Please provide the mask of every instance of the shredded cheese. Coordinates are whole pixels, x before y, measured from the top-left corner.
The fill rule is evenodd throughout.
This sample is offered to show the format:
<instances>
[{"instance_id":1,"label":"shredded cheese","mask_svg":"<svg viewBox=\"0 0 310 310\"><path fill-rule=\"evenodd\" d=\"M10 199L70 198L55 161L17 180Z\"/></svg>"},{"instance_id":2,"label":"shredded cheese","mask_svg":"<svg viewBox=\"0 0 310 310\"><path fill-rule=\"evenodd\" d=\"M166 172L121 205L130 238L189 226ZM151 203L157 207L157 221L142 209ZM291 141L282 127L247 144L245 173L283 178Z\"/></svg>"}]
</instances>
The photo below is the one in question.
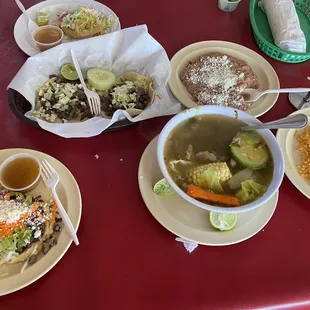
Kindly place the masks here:
<instances>
[{"instance_id":1,"label":"shredded cheese","mask_svg":"<svg viewBox=\"0 0 310 310\"><path fill-rule=\"evenodd\" d=\"M219 85L223 87L223 89L227 91L230 87L236 86L239 77L236 73L231 70L232 65L230 59L225 55L217 57L202 57L200 65L195 68L190 72L189 79L195 84L203 84L209 87L215 87Z\"/></svg>"},{"instance_id":2,"label":"shredded cheese","mask_svg":"<svg viewBox=\"0 0 310 310\"><path fill-rule=\"evenodd\" d=\"M197 59L189 63L182 71L180 75L180 79L199 106L200 105L210 104L214 105L229 106L243 110L247 110L250 104L245 102L245 98L241 93L244 88L258 88L258 78L247 63L230 56L219 53L210 53L201 56Z\"/></svg>"},{"instance_id":3,"label":"shredded cheese","mask_svg":"<svg viewBox=\"0 0 310 310\"><path fill-rule=\"evenodd\" d=\"M30 207L25 205L25 204L12 200L6 201L8 200L0 200L0 222L5 222L8 224L13 223L17 221L24 215L30 212L32 212L31 211Z\"/></svg>"}]
</instances>

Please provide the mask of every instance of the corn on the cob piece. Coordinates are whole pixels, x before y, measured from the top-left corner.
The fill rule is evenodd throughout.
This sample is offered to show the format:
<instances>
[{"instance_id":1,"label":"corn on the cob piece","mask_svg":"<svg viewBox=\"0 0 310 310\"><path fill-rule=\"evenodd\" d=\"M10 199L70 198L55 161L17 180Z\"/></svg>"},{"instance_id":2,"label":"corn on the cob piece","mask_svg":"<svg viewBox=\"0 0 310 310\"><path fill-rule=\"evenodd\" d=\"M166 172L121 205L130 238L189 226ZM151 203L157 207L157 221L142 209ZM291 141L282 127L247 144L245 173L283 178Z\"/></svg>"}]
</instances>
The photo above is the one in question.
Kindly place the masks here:
<instances>
[{"instance_id":1,"label":"corn on the cob piece","mask_svg":"<svg viewBox=\"0 0 310 310\"><path fill-rule=\"evenodd\" d=\"M218 163L213 163L201 165L191 168L186 174L188 183L195 184L195 185L203 187L205 183L205 181L203 173L207 170L211 170L218 179L220 183L222 183L228 180L232 177L232 175L226 162L216 162Z\"/></svg>"}]
</instances>

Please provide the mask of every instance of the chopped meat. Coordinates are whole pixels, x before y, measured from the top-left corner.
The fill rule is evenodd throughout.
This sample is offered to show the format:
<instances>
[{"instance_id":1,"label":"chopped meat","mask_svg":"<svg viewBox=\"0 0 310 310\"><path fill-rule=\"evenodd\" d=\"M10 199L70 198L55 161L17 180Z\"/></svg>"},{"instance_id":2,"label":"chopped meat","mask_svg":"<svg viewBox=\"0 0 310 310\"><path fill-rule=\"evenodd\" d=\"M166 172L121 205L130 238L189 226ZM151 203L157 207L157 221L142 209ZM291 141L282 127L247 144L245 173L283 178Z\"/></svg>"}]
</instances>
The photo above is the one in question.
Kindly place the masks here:
<instances>
[{"instance_id":1,"label":"chopped meat","mask_svg":"<svg viewBox=\"0 0 310 310\"><path fill-rule=\"evenodd\" d=\"M41 195L39 195L35 197L34 200L36 202L43 202Z\"/></svg>"},{"instance_id":2,"label":"chopped meat","mask_svg":"<svg viewBox=\"0 0 310 310\"><path fill-rule=\"evenodd\" d=\"M74 119L78 117L79 112L76 107L73 107L70 112L69 117L72 119Z\"/></svg>"},{"instance_id":3,"label":"chopped meat","mask_svg":"<svg viewBox=\"0 0 310 310\"><path fill-rule=\"evenodd\" d=\"M58 213L57 214L55 220L57 222L61 222L62 220L62 219Z\"/></svg>"},{"instance_id":4,"label":"chopped meat","mask_svg":"<svg viewBox=\"0 0 310 310\"><path fill-rule=\"evenodd\" d=\"M189 144L185 153L185 159L187 160L191 160L194 154L193 153L193 146L190 144Z\"/></svg>"},{"instance_id":5,"label":"chopped meat","mask_svg":"<svg viewBox=\"0 0 310 310\"><path fill-rule=\"evenodd\" d=\"M48 239L43 242L43 252L44 254L48 253L51 248L57 244L57 239L55 235L56 234L52 234Z\"/></svg>"},{"instance_id":6,"label":"chopped meat","mask_svg":"<svg viewBox=\"0 0 310 310\"><path fill-rule=\"evenodd\" d=\"M93 115L92 115L90 110L88 111L86 111L81 114L80 119L82 121L86 119L89 119L93 117Z\"/></svg>"},{"instance_id":7,"label":"chopped meat","mask_svg":"<svg viewBox=\"0 0 310 310\"><path fill-rule=\"evenodd\" d=\"M204 152L200 152L196 154L197 157L202 159L207 160L214 162L218 160L215 154L211 152L207 151L202 151Z\"/></svg>"},{"instance_id":8,"label":"chopped meat","mask_svg":"<svg viewBox=\"0 0 310 310\"><path fill-rule=\"evenodd\" d=\"M137 97L136 108L139 109L144 110L147 106L149 102L150 98L148 94L144 88L137 88L136 91Z\"/></svg>"},{"instance_id":9,"label":"chopped meat","mask_svg":"<svg viewBox=\"0 0 310 310\"><path fill-rule=\"evenodd\" d=\"M56 76L56 82L59 83L63 82L63 78L60 76Z\"/></svg>"},{"instance_id":10,"label":"chopped meat","mask_svg":"<svg viewBox=\"0 0 310 310\"><path fill-rule=\"evenodd\" d=\"M80 100L80 101L87 102L87 98L83 90L78 90L78 91L73 94Z\"/></svg>"},{"instance_id":11,"label":"chopped meat","mask_svg":"<svg viewBox=\"0 0 310 310\"><path fill-rule=\"evenodd\" d=\"M55 223L53 228L54 232L60 232L61 230L61 228L59 224L57 223Z\"/></svg>"},{"instance_id":12,"label":"chopped meat","mask_svg":"<svg viewBox=\"0 0 310 310\"><path fill-rule=\"evenodd\" d=\"M17 249L16 251L19 255L20 254L24 251L25 248L19 248L21 249Z\"/></svg>"},{"instance_id":13,"label":"chopped meat","mask_svg":"<svg viewBox=\"0 0 310 310\"><path fill-rule=\"evenodd\" d=\"M112 110L112 100L107 96L101 96L100 99L101 105L101 109L104 111L108 111Z\"/></svg>"},{"instance_id":14,"label":"chopped meat","mask_svg":"<svg viewBox=\"0 0 310 310\"><path fill-rule=\"evenodd\" d=\"M37 260L37 256L35 255L33 255L29 257L28 262L29 265L33 265L36 261Z\"/></svg>"},{"instance_id":15,"label":"chopped meat","mask_svg":"<svg viewBox=\"0 0 310 310\"><path fill-rule=\"evenodd\" d=\"M107 96L105 95L100 97L101 106L101 110L103 111L106 116L112 116L115 110L114 108L113 110L112 100L110 96Z\"/></svg>"}]
</instances>

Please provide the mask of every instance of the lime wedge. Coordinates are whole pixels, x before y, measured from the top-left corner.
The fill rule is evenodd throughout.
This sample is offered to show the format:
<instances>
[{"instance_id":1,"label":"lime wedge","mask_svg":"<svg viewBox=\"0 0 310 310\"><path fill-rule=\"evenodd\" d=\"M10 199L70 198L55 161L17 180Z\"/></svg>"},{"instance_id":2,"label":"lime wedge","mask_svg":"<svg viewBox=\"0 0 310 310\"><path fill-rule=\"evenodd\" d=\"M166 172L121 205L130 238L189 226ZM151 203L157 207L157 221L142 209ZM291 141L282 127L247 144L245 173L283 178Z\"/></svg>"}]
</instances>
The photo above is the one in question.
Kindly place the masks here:
<instances>
[{"instance_id":1,"label":"lime wedge","mask_svg":"<svg viewBox=\"0 0 310 310\"><path fill-rule=\"evenodd\" d=\"M37 22L38 26L43 26L48 24L49 22L49 14L41 12L38 12L36 15Z\"/></svg>"},{"instance_id":2,"label":"lime wedge","mask_svg":"<svg viewBox=\"0 0 310 310\"><path fill-rule=\"evenodd\" d=\"M209 219L212 226L217 229L223 231L228 231L234 228L237 222L237 214L225 214L213 212L210 212L209 215Z\"/></svg>"},{"instance_id":3,"label":"lime wedge","mask_svg":"<svg viewBox=\"0 0 310 310\"><path fill-rule=\"evenodd\" d=\"M39 27L43 26L48 25L49 19L47 17L39 16L37 18L37 22L38 26L41 26Z\"/></svg>"},{"instance_id":4,"label":"lime wedge","mask_svg":"<svg viewBox=\"0 0 310 310\"><path fill-rule=\"evenodd\" d=\"M166 179L163 178L155 184L153 189L154 193L160 196L166 196L174 194L176 192L173 189L166 180Z\"/></svg>"},{"instance_id":5,"label":"lime wedge","mask_svg":"<svg viewBox=\"0 0 310 310\"><path fill-rule=\"evenodd\" d=\"M78 75L76 70L73 64L66 64L61 67L61 73L62 77L68 80L73 81L78 79Z\"/></svg>"}]
</instances>

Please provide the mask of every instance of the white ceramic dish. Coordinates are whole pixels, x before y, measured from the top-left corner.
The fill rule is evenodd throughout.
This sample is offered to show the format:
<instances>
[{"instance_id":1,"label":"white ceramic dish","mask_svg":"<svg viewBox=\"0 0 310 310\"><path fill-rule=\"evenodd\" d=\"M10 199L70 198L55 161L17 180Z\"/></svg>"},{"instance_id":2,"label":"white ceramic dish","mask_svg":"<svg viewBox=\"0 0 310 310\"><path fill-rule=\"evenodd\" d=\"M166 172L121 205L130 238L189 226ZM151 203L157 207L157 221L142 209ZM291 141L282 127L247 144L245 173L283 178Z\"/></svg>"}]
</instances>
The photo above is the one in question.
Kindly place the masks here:
<instances>
[{"instance_id":1,"label":"white ceramic dish","mask_svg":"<svg viewBox=\"0 0 310 310\"><path fill-rule=\"evenodd\" d=\"M278 190L282 182L284 174L284 158L280 147L276 139L270 130L260 130L258 131L264 139L268 146L273 156L274 162L274 171L273 178L266 193L262 197L251 203L237 207L221 207L209 205L201 202L189 196L182 190L178 187L171 177L167 170L164 159L164 149L165 143L170 133L177 125L185 120L197 115L214 114L218 114L228 116L234 118L236 114L236 110L231 108L218 106L213 106L202 106L184 111L173 117L164 127L159 136L157 147L157 157L160 169L165 178L175 191L184 199L196 206L206 210L223 213L239 213L253 210L263 205L273 197ZM261 122L254 117L242 111L238 111L238 119L248 124L261 124Z\"/></svg>"},{"instance_id":2,"label":"white ceramic dish","mask_svg":"<svg viewBox=\"0 0 310 310\"><path fill-rule=\"evenodd\" d=\"M58 11L60 9L72 9L79 6L90 6L94 8L115 19L117 21L113 27L111 32L117 31L121 29L121 26L118 18L116 14L108 7L99 2L93 1L82 0L70 1L52 0L41 2L27 9L28 14L33 21L35 21L37 12L50 10L52 12ZM40 52L32 38L31 34L28 33L27 28L24 16L20 15L15 24L14 29L14 37L17 44L21 50L29 56L34 56ZM64 37L63 42L64 43L67 41ZM73 41L73 39L70 40Z\"/></svg>"},{"instance_id":3,"label":"white ceramic dish","mask_svg":"<svg viewBox=\"0 0 310 310\"><path fill-rule=\"evenodd\" d=\"M278 77L275 71L269 63L261 56L255 52L243 46L234 43L222 41L202 41L185 47L174 55L171 61L172 69L172 73L169 81L169 85L171 90L175 96L185 107L190 108L197 106L188 92L186 88L181 81L179 77L182 70L191 60L195 60L202 55L213 52L218 52L235 57L248 63L257 75L259 80L261 90L274 89L280 88L280 85ZM255 117L259 117L271 109L278 99L279 94L268 94L252 104L250 108L247 112Z\"/></svg>"},{"instance_id":4,"label":"white ceramic dish","mask_svg":"<svg viewBox=\"0 0 310 310\"><path fill-rule=\"evenodd\" d=\"M156 155L157 138L155 138L148 146L145 150L140 162L138 175L138 179L140 191L146 206L157 221L168 230L175 235L198 243L202 245L219 246L231 245L241 242L250 238L260 231L268 222L274 213L278 199L278 192L267 202L260 208L251 211L238 214L238 221L236 226L233 230L225 232L221 232L213 228L209 222L209 212L191 204L176 194L164 197L154 194L153 189L154 184L163 177L158 165Z\"/></svg>"},{"instance_id":5,"label":"white ceramic dish","mask_svg":"<svg viewBox=\"0 0 310 310\"><path fill-rule=\"evenodd\" d=\"M39 279L58 263L70 246L72 242L72 239L64 227L58 237L57 244L45 255L40 258L36 263L28 267L22 274L20 271L23 263L0 266L0 296L14 292L27 286ZM25 149L5 149L0 151L0 162L3 162L7 158L12 155L20 153L27 153L36 157L40 160L45 158L51 163L58 173L60 178L60 182L57 186L57 192L69 216L76 231L77 231L80 221L82 209L82 204L80 191L77 183L70 171L60 162L54 158L46 154L37 151ZM43 200L48 200L52 198L49 190L44 186L43 181L40 181L35 189L31 193L34 195L42 195Z\"/></svg>"},{"instance_id":6,"label":"white ceramic dish","mask_svg":"<svg viewBox=\"0 0 310 310\"><path fill-rule=\"evenodd\" d=\"M298 147L298 143L294 136L296 129L286 130L288 129L280 129L277 133L277 138L284 155L285 165L285 173L289 179L298 190L302 193L308 198L310 199L310 184L307 182L298 174L297 167L301 162L301 158L299 154L295 151ZM293 115L301 113L306 114L309 118L310 122L310 108L306 108L295 112L291 115ZM302 129L297 131L302 131Z\"/></svg>"},{"instance_id":7,"label":"white ceramic dish","mask_svg":"<svg viewBox=\"0 0 310 310\"><path fill-rule=\"evenodd\" d=\"M40 178L41 166L41 165L37 157L27 153L17 153L19 154L15 154L7 158L0 166L0 182L2 185L2 186L11 191L16 191L21 192L26 191L34 187L38 182ZM21 188L11 188L9 187L3 182L2 177L3 170L6 166L17 158L30 158L36 162L38 166L38 174L36 178L32 183L25 187Z\"/></svg>"}]
</instances>

